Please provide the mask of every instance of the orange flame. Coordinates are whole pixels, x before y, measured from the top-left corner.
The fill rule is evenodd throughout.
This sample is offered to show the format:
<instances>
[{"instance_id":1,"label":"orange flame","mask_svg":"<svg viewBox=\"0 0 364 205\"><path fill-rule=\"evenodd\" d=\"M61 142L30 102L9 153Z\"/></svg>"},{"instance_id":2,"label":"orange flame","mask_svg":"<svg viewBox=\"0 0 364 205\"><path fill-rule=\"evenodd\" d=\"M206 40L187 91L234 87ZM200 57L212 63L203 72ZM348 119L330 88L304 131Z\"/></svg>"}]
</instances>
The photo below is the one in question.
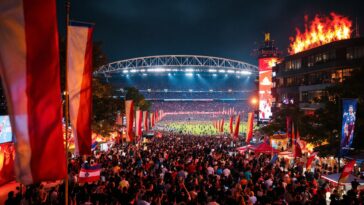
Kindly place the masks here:
<instances>
[{"instance_id":1,"label":"orange flame","mask_svg":"<svg viewBox=\"0 0 364 205\"><path fill-rule=\"evenodd\" d=\"M320 17L316 15L313 21L308 26L307 17L305 15L305 21L306 23L305 28L305 32L303 33L296 27L296 38L291 37L290 40L291 41L289 50L287 51L291 54L293 54L309 49L322 45L335 41L345 39L349 39L352 32L351 28L353 23L348 18L331 12L329 17Z\"/></svg>"}]
</instances>

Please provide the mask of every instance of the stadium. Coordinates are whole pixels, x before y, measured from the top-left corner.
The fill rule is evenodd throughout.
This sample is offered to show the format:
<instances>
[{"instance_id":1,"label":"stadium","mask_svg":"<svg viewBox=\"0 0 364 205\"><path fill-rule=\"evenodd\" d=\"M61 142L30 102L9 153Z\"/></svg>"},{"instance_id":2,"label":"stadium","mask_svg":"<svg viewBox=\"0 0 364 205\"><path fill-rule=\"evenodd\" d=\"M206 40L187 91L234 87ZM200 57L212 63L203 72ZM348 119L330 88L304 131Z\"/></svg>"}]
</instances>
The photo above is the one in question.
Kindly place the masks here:
<instances>
[{"instance_id":1,"label":"stadium","mask_svg":"<svg viewBox=\"0 0 364 205\"><path fill-rule=\"evenodd\" d=\"M217 119L226 118L226 122L230 115L247 112L251 109L247 100L255 93L256 89L255 81L258 71L256 66L240 61L223 58L207 56L181 55L166 55L162 56L157 56L141 57L113 62L102 67L94 74L106 82L112 85L115 97L124 98L126 92L123 88L130 87L135 87L144 95L146 99L152 102L151 110L162 110L166 114L163 120L169 127L197 134L216 134L211 124L212 120Z\"/></svg>"}]
</instances>

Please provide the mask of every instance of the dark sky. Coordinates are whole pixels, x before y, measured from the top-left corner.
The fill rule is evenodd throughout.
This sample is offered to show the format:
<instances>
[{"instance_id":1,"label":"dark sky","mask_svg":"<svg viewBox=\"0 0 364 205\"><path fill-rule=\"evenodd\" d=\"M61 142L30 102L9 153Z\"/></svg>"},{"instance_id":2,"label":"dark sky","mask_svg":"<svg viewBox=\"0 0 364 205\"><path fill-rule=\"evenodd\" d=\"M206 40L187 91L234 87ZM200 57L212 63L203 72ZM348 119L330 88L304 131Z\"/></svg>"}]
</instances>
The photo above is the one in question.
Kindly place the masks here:
<instances>
[{"instance_id":1,"label":"dark sky","mask_svg":"<svg viewBox=\"0 0 364 205\"><path fill-rule=\"evenodd\" d=\"M316 14L328 15L332 11L349 17L355 22L356 17L363 32L364 22L364 12L359 12L364 8L360 0L252 0L248 1L238 0L71 0L71 19L96 23L94 41L103 41L103 49L109 58L110 62L135 57L168 54L186 54L207 55L230 58L245 61L253 64L257 64L252 52L264 38L264 32L271 32L271 37L275 40L278 47L286 53L289 45L289 37L295 35L295 27L304 27L304 14L312 18ZM64 1L57 0L60 30L64 31L64 18L65 14Z\"/></svg>"}]
</instances>

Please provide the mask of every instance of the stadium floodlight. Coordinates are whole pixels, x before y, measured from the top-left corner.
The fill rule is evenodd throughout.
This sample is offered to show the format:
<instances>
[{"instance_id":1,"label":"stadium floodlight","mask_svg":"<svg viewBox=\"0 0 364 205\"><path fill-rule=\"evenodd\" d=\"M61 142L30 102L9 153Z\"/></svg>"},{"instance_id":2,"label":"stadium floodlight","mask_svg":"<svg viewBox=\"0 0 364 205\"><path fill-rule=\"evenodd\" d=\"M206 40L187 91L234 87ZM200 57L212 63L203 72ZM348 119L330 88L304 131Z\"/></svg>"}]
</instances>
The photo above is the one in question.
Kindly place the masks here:
<instances>
[{"instance_id":1,"label":"stadium floodlight","mask_svg":"<svg viewBox=\"0 0 364 205\"><path fill-rule=\"evenodd\" d=\"M211 92L213 92L213 89L208 90Z\"/></svg>"},{"instance_id":2,"label":"stadium floodlight","mask_svg":"<svg viewBox=\"0 0 364 205\"><path fill-rule=\"evenodd\" d=\"M213 74L214 77L218 76L216 75L218 74Z\"/></svg>"},{"instance_id":3,"label":"stadium floodlight","mask_svg":"<svg viewBox=\"0 0 364 205\"><path fill-rule=\"evenodd\" d=\"M209 69L208 72L217 72L217 70L215 69Z\"/></svg>"},{"instance_id":4,"label":"stadium floodlight","mask_svg":"<svg viewBox=\"0 0 364 205\"><path fill-rule=\"evenodd\" d=\"M190 76L189 77L193 76L193 73L186 73L186 76Z\"/></svg>"},{"instance_id":5,"label":"stadium floodlight","mask_svg":"<svg viewBox=\"0 0 364 205\"><path fill-rule=\"evenodd\" d=\"M189 92L193 92L193 89L189 89Z\"/></svg>"},{"instance_id":6,"label":"stadium floodlight","mask_svg":"<svg viewBox=\"0 0 364 205\"><path fill-rule=\"evenodd\" d=\"M152 68L148 69L148 72L164 72L167 70L164 68Z\"/></svg>"},{"instance_id":7,"label":"stadium floodlight","mask_svg":"<svg viewBox=\"0 0 364 205\"><path fill-rule=\"evenodd\" d=\"M227 70L228 73L235 73L235 71L233 70Z\"/></svg>"},{"instance_id":8,"label":"stadium floodlight","mask_svg":"<svg viewBox=\"0 0 364 205\"><path fill-rule=\"evenodd\" d=\"M225 73L227 71L225 70L219 70L220 73Z\"/></svg>"},{"instance_id":9,"label":"stadium floodlight","mask_svg":"<svg viewBox=\"0 0 364 205\"><path fill-rule=\"evenodd\" d=\"M136 69L132 69L132 70L129 71L133 73L137 72L137 70Z\"/></svg>"},{"instance_id":10,"label":"stadium floodlight","mask_svg":"<svg viewBox=\"0 0 364 205\"><path fill-rule=\"evenodd\" d=\"M145 69L141 69L140 72L145 72L146 70Z\"/></svg>"},{"instance_id":11,"label":"stadium floodlight","mask_svg":"<svg viewBox=\"0 0 364 205\"><path fill-rule=\"evenodd\" d=\"M243 75L250 75L253 74L249 71L241 71L240 73Z\"/></svg>"},{"instance_id":12,"label":"stadium floodlight","mask_svg":"<svg viewBox=\"0 0 364 205\"><path fill-rule=\"evenodd\" d=\"M145 73L143 73L143 76L147 76L147 74Z\"/></svg>"},{"instance_id":13,"label":"stadium floodlight","mask_svg":"<svg viewBox=\"0 0 364 205\"><path fill-rule=\"evenodd\" d=\"M123 73L128 73L130 71L126 70L123 70Z\"/></svg>"},{"instance_id":14,"label":"stadium floodlight","mask_svg":"<svg viewBox=\"0 0 364 205\"><path fill-rule=\"evenodd\" d=\"M190 68L186 69L185 68L185 72L194 72L194 69Z\"/></svg>"},{"instance_id":15,"label":"stadium floodlight","mask_svg":"<svg viewBox=\"0 0 364 205\"><path fill-rule=\"evenodd\" d=\"M228 89L228 92L232 92L232 89Z\"/></svg>"}]
</instances>

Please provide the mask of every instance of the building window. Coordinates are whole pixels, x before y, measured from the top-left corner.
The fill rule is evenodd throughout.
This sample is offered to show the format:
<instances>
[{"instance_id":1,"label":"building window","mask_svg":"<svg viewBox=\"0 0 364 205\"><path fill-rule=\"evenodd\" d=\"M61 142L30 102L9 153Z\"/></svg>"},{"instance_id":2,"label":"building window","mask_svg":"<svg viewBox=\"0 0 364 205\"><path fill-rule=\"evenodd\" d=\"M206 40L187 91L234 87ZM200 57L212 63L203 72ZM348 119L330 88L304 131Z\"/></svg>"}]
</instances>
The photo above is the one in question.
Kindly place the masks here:
<instances>
[{"instance_id":1,"label":"building window","mask_svg":"<svg viewBox=\"0 0 364 205\"><path fill-rule=\"evenodd\" d=\"M347 48L346 57L349 60L356 59L364 57L364 47L350 47L352 48Z\"/></svg>"},{"instance_id":2,"label":"building window","mask_svg":"<svg viewBox=\"0 0 364 205\"><path fill-rule=\"evenodd\" d=\"M292 60L286 61L285 66L285 71L292 70L296 70L301 68L301 59L296 59Z\"/></svg>"}]
</instances>

